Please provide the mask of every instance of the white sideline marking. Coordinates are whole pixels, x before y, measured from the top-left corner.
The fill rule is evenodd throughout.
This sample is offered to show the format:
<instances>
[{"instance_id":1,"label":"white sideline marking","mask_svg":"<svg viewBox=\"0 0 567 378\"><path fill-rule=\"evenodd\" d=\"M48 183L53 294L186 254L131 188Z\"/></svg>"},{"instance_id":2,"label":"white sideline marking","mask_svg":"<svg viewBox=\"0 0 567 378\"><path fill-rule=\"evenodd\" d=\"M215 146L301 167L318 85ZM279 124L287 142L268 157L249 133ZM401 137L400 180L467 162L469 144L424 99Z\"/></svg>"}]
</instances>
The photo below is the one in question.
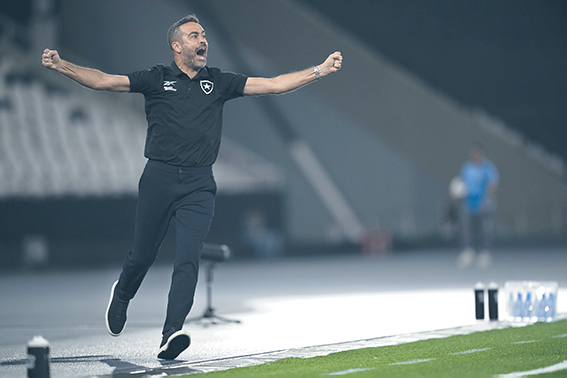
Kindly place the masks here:
<instances>
[{"instance_id":1,"label":"white sideline marking","mask_svg":"<svg viewBox=\"0 0 567 378\"><path fill-rule=\"evenodd\" d=\"M526 377L532 375L536 375L548 373L555 372L567 369L567 360L560 363L551 366L524 372L516 372L507 374L503 374L495 376L495 378L519 378Z\"/></svg>"},{"instance_id":2,"label":"white sideline marking","mask_svg":"<svg viewBox=\"0 0 567 378\"><path fill-rule=\"evenodd\" d=\"M322 375L325 375L333 376L338 375L345 375L357 372L368 371L368 370L372 370L375 368L360 368L356 369L351 369L343 371L336 372L330 373L326 373Z\"/></svg>"},{"instance_id":3,"label":"white sideline marking","mask_svg":"<svg viewBox=\"0 0 567 378\"><path fill-rule=\"evenodd\" d=\"M481 349L474 349L463 351L462 352L450 353L450 355L456 355L467 354L479 352L489 350L493 348L483 348Z\"/></svg>"},{"instance_id":4,"label":"white sideline marking","mask_svg":"<svg viewBox=\"0 0 567 378\"><path fill-rule=\"evenodd\" d=\"M400 365L413 364L430 361L435 360L435 358L431 358L429 359L419 359L407 361L394 363L390 363L389 365Z\"/></svg>"},{"instance_id":5,"label":"white sideline marking","mask_svg":"<svg viewBox=\"0 0 567 378\"><path fill-rule=\"evenodd\" d=\"M538 340L531 340L527 341L522 341L511 343L514 344L522 344L535 343L540 341Z\"/></svg>"},{"instance_id":6,"label":"white sideline marking","mask_svg":"<svg viewBox=\"0 0 567 378\"><path fill-rule=\"evenodd\" d=\"M552 338L563 338L567 337L567 334L564 334L560 335L552 336Z\"/></svg>"}]
</instances>

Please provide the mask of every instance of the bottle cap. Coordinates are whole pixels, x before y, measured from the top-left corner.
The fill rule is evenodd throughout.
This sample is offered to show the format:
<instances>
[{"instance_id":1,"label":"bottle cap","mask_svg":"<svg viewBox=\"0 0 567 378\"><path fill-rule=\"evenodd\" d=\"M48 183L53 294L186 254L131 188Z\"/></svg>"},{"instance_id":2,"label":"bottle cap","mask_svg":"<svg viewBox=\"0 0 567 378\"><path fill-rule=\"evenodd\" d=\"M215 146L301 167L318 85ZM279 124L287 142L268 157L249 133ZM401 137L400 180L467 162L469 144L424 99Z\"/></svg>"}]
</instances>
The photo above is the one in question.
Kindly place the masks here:
<instances>
[{"instance_id":1,"label":"bottle cap","mask_svg":"<svg viewBox=\"0 0 567 378\"><path fill-rule=\"evenodd\" d=\"M49 344L47 340L41 336L34 336L28 343L28 347L36 348L47 347L49 346Z\"/></svg>"}]
</instances>

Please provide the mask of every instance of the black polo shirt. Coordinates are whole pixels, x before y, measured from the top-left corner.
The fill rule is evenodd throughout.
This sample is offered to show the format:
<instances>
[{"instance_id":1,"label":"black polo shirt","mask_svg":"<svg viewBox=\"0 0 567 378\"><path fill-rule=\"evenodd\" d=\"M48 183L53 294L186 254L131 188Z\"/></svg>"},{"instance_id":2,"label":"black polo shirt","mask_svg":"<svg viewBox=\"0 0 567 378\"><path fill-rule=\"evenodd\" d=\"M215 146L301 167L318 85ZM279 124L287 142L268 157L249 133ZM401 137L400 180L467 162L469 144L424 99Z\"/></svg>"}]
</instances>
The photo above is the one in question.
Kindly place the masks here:
<instances>
[{"instance_id":1,"label":"black polo shirt","mask_svg":"<svg viewBox=\"0 0 567 378\"><path fill-rule=\"evenodd\" d=\"M225 72L217 68L205 67L192 79L180 70L174 62L169 66L157 65L147 70L138 71L128 74L130 82L130 92L144 94L146 115L148 126L145 149L145 157L176 166L193 167L209 166L215 162L220 146L222 128L223 106L226 101L242 96L247 77L243 75Z\"/></svg>"}]
</instances>

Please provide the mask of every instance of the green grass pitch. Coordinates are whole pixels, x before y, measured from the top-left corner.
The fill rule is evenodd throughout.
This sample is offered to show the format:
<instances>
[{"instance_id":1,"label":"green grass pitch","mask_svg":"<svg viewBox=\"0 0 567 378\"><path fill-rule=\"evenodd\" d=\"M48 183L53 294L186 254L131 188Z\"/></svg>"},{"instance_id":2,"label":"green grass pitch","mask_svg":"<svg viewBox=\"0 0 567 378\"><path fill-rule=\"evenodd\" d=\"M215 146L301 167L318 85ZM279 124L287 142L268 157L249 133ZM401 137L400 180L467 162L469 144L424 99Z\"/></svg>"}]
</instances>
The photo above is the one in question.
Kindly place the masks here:
<instances>
[{"instance_id":1,"label":"green grass pitch","mask_svg":"<svg viewBox=\"0 0 567 378\"><path fill-rule=\"evenodd\" d=\"M567 319L550 323L538 323L526 326L516 326L502 329L421 341L397 345L346 351L313 358L288 358L260 365L217 372L205 373L198 376L235 378L276 377L316 377L320 378L342 376L350 378L361 377L495 377L503 378L537 377L567 377Z\"/></svg>"}]
</instances>

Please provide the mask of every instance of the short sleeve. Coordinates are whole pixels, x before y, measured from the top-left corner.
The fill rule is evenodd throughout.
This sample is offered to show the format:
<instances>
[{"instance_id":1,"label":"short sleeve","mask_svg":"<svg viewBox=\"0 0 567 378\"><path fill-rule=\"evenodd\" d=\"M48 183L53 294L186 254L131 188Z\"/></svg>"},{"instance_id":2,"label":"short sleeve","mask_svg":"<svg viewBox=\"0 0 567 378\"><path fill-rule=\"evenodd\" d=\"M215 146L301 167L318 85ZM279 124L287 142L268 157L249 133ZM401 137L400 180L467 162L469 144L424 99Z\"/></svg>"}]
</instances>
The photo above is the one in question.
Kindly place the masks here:
<instances>
[{"instance_id":1,"label":"short sleeve","mask_svg":"<svg viewBox=\"0 0 567 378\"><path fill-rule=\"evenodd\" d=\"M230 72L221 72L219 79L219 83L222 90L223 96L226 101L232 99L243 96L244 88L248 77L244 75Z\"/></svg>"},{"instance_id":2,"label":"short sleeve","mask_svg":"<svg viewBox=\"0 0 567 378\"><path fill-rule=\"evenodd\" d=\"M145 94L150 93L157 87L162 83L163 73L163 67L158 65L151 68L145 70L135 71L131 73L127 74L130 81L130 93L141 93Z\"/></svg>"}]
</instances>

